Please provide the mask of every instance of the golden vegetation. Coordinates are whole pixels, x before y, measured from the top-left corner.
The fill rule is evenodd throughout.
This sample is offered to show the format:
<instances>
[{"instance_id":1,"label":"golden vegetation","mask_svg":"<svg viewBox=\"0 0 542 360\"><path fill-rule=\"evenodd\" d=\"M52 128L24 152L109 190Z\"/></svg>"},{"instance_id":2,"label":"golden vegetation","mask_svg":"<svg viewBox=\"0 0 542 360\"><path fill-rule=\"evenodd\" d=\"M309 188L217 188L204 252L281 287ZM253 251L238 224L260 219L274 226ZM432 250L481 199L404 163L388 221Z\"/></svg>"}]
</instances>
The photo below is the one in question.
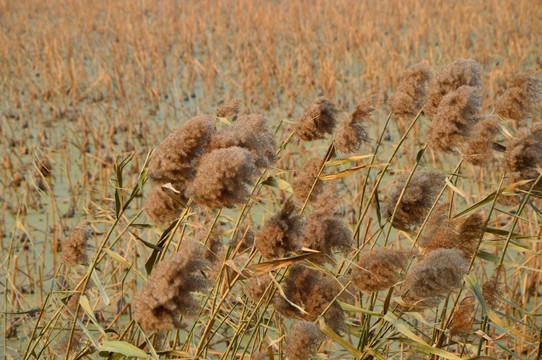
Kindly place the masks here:
<instances>
[{"instance_id":1,"label":"golden vegetation","mask_svg":"<svg viewBox=\"0 0 542 360\"><path fill-rule=\"evenodd\" d=\"M0 351L9 359L110 357L256 359L358 358L362 359L513 358L536 359L542 355L540 306L542 255L540 218L542 178L540 24L542 5L539 1L323 1L242 0L150 1L0 0L0 158L1 334Z\"/></svg>"}]
</instances>

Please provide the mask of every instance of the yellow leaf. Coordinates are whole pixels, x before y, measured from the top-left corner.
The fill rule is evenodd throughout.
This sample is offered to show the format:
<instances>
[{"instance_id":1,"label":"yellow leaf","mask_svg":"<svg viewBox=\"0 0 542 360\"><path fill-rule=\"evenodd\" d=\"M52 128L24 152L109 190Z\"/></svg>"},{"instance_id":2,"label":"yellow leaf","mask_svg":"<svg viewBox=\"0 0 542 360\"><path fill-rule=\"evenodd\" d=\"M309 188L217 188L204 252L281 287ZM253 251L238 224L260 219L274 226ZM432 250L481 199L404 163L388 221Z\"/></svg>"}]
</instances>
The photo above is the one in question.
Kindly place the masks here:
<instances>
[{"instance_id":1,"label":"yellow leaf","mask_svg":"<svg viewBox=\"0 0 542 360\"><path fill-rule=\"evenodd\" d=\"M363 354L340 336L337 334L330 328L326 325L324 320L321 316L318 320L319 324L320 330L335 342L340 345L344 348L356 358L360 358Z\"/></svg>"},{"instance_id":2,"label":"yellow leaf","mask_svg":"<svg viewBox=\"0 0 542 360\"><path fill-rule=\"evenodd\" d=\"M318 256L321 252L316 251L314 252L308 253L287 258L263 262L256 264L251 265L246 268L253 276L259 276L269 272L289 265L298 262L312 258Z\"/></svg>"},{"instance_id":3,"label":"yellow leaf","mask_svg":"<svg viewBox=\"0 0 542 360\"><path fill-rule=\"evenodd\" d=\"M350 168L337 173L324 175L319 176L319 179L324 180L330 180L344 178L361 169L365 168L369 168L381 166L386 165L386 163L379 163L375 164L366 164Z\"/></svg>"}]
</instances>

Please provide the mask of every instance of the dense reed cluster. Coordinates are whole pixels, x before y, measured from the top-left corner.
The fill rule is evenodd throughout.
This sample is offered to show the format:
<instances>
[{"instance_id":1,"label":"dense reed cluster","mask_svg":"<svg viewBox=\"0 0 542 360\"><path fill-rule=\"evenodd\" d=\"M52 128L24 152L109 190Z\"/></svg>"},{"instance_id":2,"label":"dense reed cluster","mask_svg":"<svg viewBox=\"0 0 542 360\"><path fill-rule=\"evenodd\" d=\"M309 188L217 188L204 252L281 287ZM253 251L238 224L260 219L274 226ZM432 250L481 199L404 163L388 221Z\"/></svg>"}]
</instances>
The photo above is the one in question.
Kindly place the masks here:
<instances>
[{"instance_id":1,"label":"dense reed cluster","mask_svg":"<svg viewBox=\"0 0 542 360\"><path fill-rule=\"evenodd\" d=\"M539 47L536 40L542 7L538 2L475 1L459 5L455 2L301 1L136 2L128 4L98 0L92 4L62 0L55 2L8 1L2 3L0 125L0 244L2 248L2 348L7 358L83 358L306 359L469 359L540 358L542 351L540 329L540 218L542 150L540 115L541 83L537 75ZM471 58L452 61L457 54Z\"/></svg>"},{"instance_id":2,"label":"dense reed cluster","mask_svg":"<svg viewBox=\"0 0 542 360\"><path fill-rule=\"evenodd\" d=\"M287 318L302 319L308 321L314 321L327 309L323 317L328 326L337 332L342 332L345 328L345 315L338 303L334 301L341 291L341 284L335 279L307 266L297 264L291 267L282 284L284 295L280 294L275 296L273 303L274 309L280 314Z\"/></svg>"},{"instance_id":3,"label":"dense reed cluster","mask_svg":"<svg viewBox=\"0 0 542 360\"><path fill-rule=\"evenodd\" d=\"M258 174L258 169L269 168L274 162L276 145L273 135L267 126L266 120L262 115L243 115L221 132L216 132L213 119L208 116L198 116L188 120L164 139L153 154L149 167L149 176L156 185L147 198L144 210L153 221L163 224L173 220L178 217L188 198L192 198L197 203L210 208L231 207L246 200L250 194L247 188ZM222 108L216 113L223 115L237 116L238 110L238 102L228 103L232 110ZM169 198L160 187L169 183L178 193L178 198Z\"/></svg>"},{"instance_id":4,"label":"dense reed cluster","mask_svg":"<svg viewBox=\"0 0 542 360\"><path fill-rule=\"evenodd\" d=\"M180 315L189 316L195 315L200 307L198 302L192 297L191 292L202 291L210 285L209 281L202 276L200 272L207 263L202 259L202 247L197 243L193 242L185 245L182 252L176 253L159 263L146 282L141 292L135 295L132 304L134 317L146 330L153 331L168 330L181 326L179 319Z\"/></svg>"},{"instance_id":5,"label":"dense reed cluster","mask_svg":"<svg viewBox=\"0 0 542 360\"><path fill-rule=\"evenodd\" d=\"M419 225L424 221L445 183L445 178L442 174L431 171L421 171L413 174L411 178L410 174L405 174L400 177L389 198L387 207L384 214L389 218L393 217L392 225L396 227L405 230Z\"/></svg>"},{"instance_id":6,"label":"dense reed cluster","mask_svg":"<svg viewBox=\"0 0 542 360\"><path fill-rule=\"evenodd\" d=\"M174 328L183 329L192 321L200 322L209 298L201 305L199 296L217 291L222 292L219 308L234 290L237 281L244 280L244 296L247 308L272 308L277 318L294 321L284 341L284 354L290 359L309 359L316 355L328 337L344 336L355 323L348 311L361 306L359 300L368 294L374 306L386 292L386 308L401 314L412 312L427 314L427 309L439 309L444 299L458 296L436 341L448 336L466 343L472 339L479 309L471 296L459 297L464 288L464 280L479 252L489 221L480 210L454 216L454 203L442 200L448 186L459 192L445 172L416 168L402 174L392 184L382 216L385 221L379 230L416 235L411 249L395 248L384 241L386 246L366 248L357 239L359 228L355 232L342 220L344 184L339 181L360 167L333 174L333 167L356 161L363 145L371 141L367 124L379 99L375 94L360 102L353 110L344 113L335 132L336 118L341 111L329 100L319 96L296 121L291 135L300 138L300 146L329 137L332 142L324 157L315 154L302 162L301 171L293 173L286 188L270 175L281 151L264 117L260 115L240 115L240 99L229 100L216 111L215 117L199 116L188 119L162 140L150 157L147 175L153 184L142 205L149 219L160 225L182 224L187 235L181 237L176 251L168 257L148 260L150 275L131 302L132 316L146 333L155 332L161 336ZM481 66L472 60L458 60L446 66L432 78L432 69L425 62L414 65L401 75L396 90L388 101L391 112L400 122L399 130L405 131L405 121L417 121L422 111L432 119L426 129L428 146L443 156L452 156L460 148L462 160L482 168L495 164L500 157L495 151L502 152L503 185L520 194L528 192L535 198L541 197L539 184L534 184L542 167L542 142L540 122L518 129L501 145L502 118L481 112ZM253 230L253 218L239 218L231 230L225 230L219 219L223 209L250 206L259 201L262 184L291 191L291 197L285 199L281 208ZM82 222L62 244L62 261L67 265L88 264L87 242L94 233ZM499 263L493 275L480 288L484 303L497 309L501 293L500 276L503 266ZM77 314L87 288L79 283L66 304L69 314ZM530 95L524 93L525 109L533 107L537 83L531 79ZM77 352L82 339L78 332L69 348ZM187 218L203 222L193 231L187 229ZM269 349L252 353L251 358L266 359ZM202 209L201 217L189 213L197 206ZM337 159L336 149L352 158ZM171 225L161 238L161 245L169 236ZM213 336L206 330L200 341ZM504 197L503 204L513 204ZM222 238L230 233L229 242ZM215 326L209 321L207 330Z\"/></svg>"}]
</instances>

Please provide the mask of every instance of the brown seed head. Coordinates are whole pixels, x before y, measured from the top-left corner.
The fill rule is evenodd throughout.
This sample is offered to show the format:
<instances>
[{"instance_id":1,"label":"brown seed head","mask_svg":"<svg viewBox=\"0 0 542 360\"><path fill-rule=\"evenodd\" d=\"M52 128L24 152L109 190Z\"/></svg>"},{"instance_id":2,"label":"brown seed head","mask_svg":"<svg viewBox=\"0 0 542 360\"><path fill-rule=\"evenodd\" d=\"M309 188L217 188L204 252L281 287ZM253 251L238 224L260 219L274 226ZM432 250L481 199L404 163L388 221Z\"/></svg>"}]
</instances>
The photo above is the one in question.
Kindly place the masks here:
<instances>
[{"instance_id":1,"label":"brown seed head","mask_svg":"<svg viewBox=\"0 0 542 360\"><path fill-rule=\"evenodd\" d=\"M181 186L177 189L184 192L184 183L192 178L194 174L194 170L197 159L203 154L214 132L213 119L208 116L196 116L186 121L176 130L172 132L162 141L154 152L149 165L149 178L153 180L156 184L175 183Z\"/></svg>"},{"instance_id":2,"label":"brown seed head","mask_svg":"<svg viewBox=\"0 0 542 360\"><path fill-rule=\"evenodd\" d=\"M537 122L528 127L525 127L518 130L511 139L507 141L502 163L502 166L505 173L505 186L522 180L533 180L538 178L539 174L537 167L542 167L542 122ZM542 198L542 181L539 181L531 194L532 197ZM518 188L527 191L532 187L533 183L528 183ZM499 201L505 200L507 197L499 197Z\"/></svg>"},{"instance_id":3,"label":"brown seed head","mask_svg":"<svg viewBox=\"0 0 542 360\"><path fill-rule=\"evenodd\" d=\"M314 207L315 209L308 217L304 230L305 236L301 239L301 244L306 247L322 252L323 255L316 260L324 263L333 261L333 251L338 251L343 254L349 251L353 244L353 236L351 231L342 220L333 214L337 201L337 195L333 192L327 194L327 190L318 200Z\"/></svg>"},{"instance_id":4,"label":"brown seed head","mask_svg":"<svg viewBox=\"0 0 542 360\"><path fill-rule=\"evenodd\" d=\"M482 285L482 294L488 305L493 309L497 309L501 301L502 291L502 285L501 276L504 271L504 265L500 265L495 269L491 278Z\"/></svg>"},{"instance_id":5,"label":"brown seed head","mask_svg":"<svg viewBox=\"0 0 542 360\"><path fill-rule=\"evenodd\" d=\"M171 197L162 190L161 186L155 186L149 193L144 201L143 208L148 217L153 221L158 224L164 225L179 217L181 213L181 206Z\"/></svg>"},{"instance_id":6,"label":"brown seed head","mask_svg":"<svg viewBox=\"0 0 542 360\"><path fill-rule=\"evenodd\" d=\"M200 243L204 248L202 255L203 259L207 261L212 264L223 261L219 257L219 255L224 246L224 244L221 237L218 233L220 232L218 224L214 227L210 232L208 227L205 227L197 229L194 235L194 239Z\"/></svg>"},{"instance_id":7,"label":"brown seed head","mask_svg":"<svg viewBox=\"0 0 542 360\"><path fill-rule=\"evenodd\" d=\"M426 254L438 249L456 249L460 250L463 257L467 260L471 259L478 246L478 244L483 235L485 226L485 220L483 216L477 213L466 217L448 219L439 215L442 214L442 210L448 210L443 207L437 211L436 217L438 224L434 221L428 225L432 228L420 238L419 244Z\"/></svg>"},{"instance_id":8,"label":"brown seed head","mask_svg":"<svg viewBox=\"0 0 542 360\"><path fill-rule=\"evenodd\" d=\"M509 82L506 90L496 101L495 106L495 110L497 114L505 118L509 118L515 120L520 120L533 115L537 105L540 101L542 97L542 82L536 78L526 73L515 73Z\"/></svg>"},{"instance_id":9,"label":"brown seed head","mask_svg":"<svg viewBox=\"0 0 542 360\"><path fill-rule=\"evenodd\" d=\"M220 117L229 118L229 117L236 118L239 113L239 108L242 101L240 98L234 98L228 100L216 110L216 114L215 112L216 117Z\"/></svg>"},{"instance_id":10,"label":"brown seed head","mask_svg":"<svg viewBox=\"0 0 542 360\"><path fill-rule=\"evenodd\" d=\"M396 90L390 97L388 102L391 112L396 116L402 119L413 117L420 111L423 105L425 94L425 84L433 75L430 67L426 63L422 62L411 66L400 75Z\"/></svg>"},{"instance_id":11,"label":"brown seed head","mask_svg":"<svg viewBox=\"0 0 542 360\"><path fill-rule=\"evenodd\" d=\"M470 297L465 297L461 302L455 311L452 320L449 326L451 336L456 336L467 337L472 331L472 327L474 320L475 315L474 308L474 303Z\"/></svg>"},{"instance_id":12,"label":"brown seed head","mask_svg":"<svg viewBox=\"0 0 542 360\"><path fill-rule=\"evenodd\" d=\"M453 152L455 147L460 146L468 139L475 124L480 119L477 115L479 111L481 97L480 88L468 86L462 86L446 94L442 99L439 105L437 113L433 116L433 120L427 130L427 142L429 146L437 150L448 153Z\"/></svg>"},{"instance_id":13,"label":"brown seed head","mask_svg":"<svg viewBox=\"0 0 542 360\"><path fill-rule=\"evenodd\" d=\"M250 278L246 283L246 293L247 297L255 303L258 303L271 283L270 275L266 274L267 275L258 276Z\"/></svg>"},{"instance_id":14,"label":"brown seed head","mask_svg":"<svg viewBox=\"0 0 542 360\"><path fill-rule=\"evenodd\" d=\"M349 154L357 152L362 144L370 141L364 122L370 120L371 113L375 110L374 106L379 98L376 94L365 99L350 112L342 117L335 139L335 145L339 151Z\"/></svg>"},{"instance_id":15,"label":"brown seed head","mask_svg":"<svg viewBox=\"0 0 542 360\"><path fill-rule=\"evenodd\" d=\"M498 131L499 125L497 117L493 115L481 117L474 127L470 136L463 148L463 158L470 163L477 166L481 166L490 163L493 159L493 143L495 139L495 136Z\"/></svg>"},{"instance_id":16,"label":"brown seed head","mask_svg":"<svg viewBox=\"0 0 542 360\"><path fill-rule=\"evenodd\" d=\"M280 294L276 294L273 304L276 311L287 318L297 318L309 321L315 321L329 305L341 291L342 287L336 280L331 278L316 270L304 266L300 264L297 264L292 266L282 284L283 291L289 301L285 300ZM334 302L324 316L325 323L336 332L341 332L344 328L344 312L338 303ZM291 302L304 309L304 313L289 303Z\"/></svg>"},{"instance_id":17,"label":"brown seed head","mask_svg":"<svg viewBox=\"0 0 542 360\"><path fill-rule=\"evenodd\" d=\"M423 222L440 191L445 186L445 176L439 173L431 171L415 172L407 186L393 220L393 226L399 229L407 230L416 226ZM397 204L403 189L408 178L409 174L404 174L399 178L398 183L393 189L386 209L384 214L387 218L391 217Z\"/></svg>"},{"instance_id":18,"label":"brown seed head","mask_svg":"<svg viewBox=\"0 0 542 360\"><path fill-rule=\"evenodd\" d=\"M255 164L258 168L268 168L274 164L275 158L276 141L272 133L267 124L267 120L261 115L255 114L241 116L227 128L221 132L213 136L206 152L210 152L217 149L222 149L236 146L248 150L254 156Z\"/></svg>"},{"instance_id":19,"label":"brown seed head","mask_svg":"<svg viewBox=\"0 0 542 360\"><path fill-rule=\"evenodd\" d=\"M461 281L467 269L467 262L463 259L461 251L456 249L438 249L428 254L410 270L405 281L405 289L409 289L409 295L415 298L422 299L446 296L450 292L461 285Z\"/></svg>"},{"instance_id":20,"label":"brown seed head","mask_svg":"<svg viewBox=\"0 0 542 360\"><path fill-rule=\"evenodd\" d=\"M223 149L214 150L201 158L195 177L188 187L187 194L193 198L198 204L211 208L215 208L232 207L239 203L246 201L249 195L246 185L251 184L254 178L257 174L257 169L255 165L254 158L250 152L243 148L234 146Z\"/></svg>"},{"instance_id":21,"label":"brown seed head","mask_svg":"<svg viewBox=\"0 0 542 360\"><path fill-rule=\"evenodd\" d=\"M323 341L324 337L323 333L319 329L313 322L303 321L299 321L294 323L290 332L286 339L285 349L285 354L289 360L308 360L317 353L319 345Z\"/></svg>"},{"instance_id":22,"label":"brown seed head","mask_svg":"<svg viewBox=\"0 0 542 360\"><path fill-rule=\"evenodd\" d=\"M207 264L202 258L203 247L196 242L189 242L185 241L182 252L176 253L159 263L152 272L141 291L135 295L132 304L135 319L140 323L145 330L152 331L169 330L180 326L179 315L190 316L195 314L200 307L200 303L193 298L192 292L205 290L210 284L208 280L203 277L200 272Z\"/></svg>"},{"instance_id":23,"label":"brown seed head","mask_svg":"<svg viewBox=\"0 0 542 360\"><path fill-rule=\"evenodd\" d=\"M87 223L83 222L76 226L62 244L61 261L65 264L74 266L75 265L88 265L88 257L86 249L88 245L87 243L93 235L93 231Z\"/></svg>"},{"instance_id":24,"label":"brown seed head","mask_svg":"<svg viewBox=\"0 0 542 360\"><path fill-rule=\"evenodd\" d=\"M361 291L369 293L369 292L380 291L387 289L394 285L399 281L399 277L398 273L405 270L410 253L403 251L386 248L378 248L361 253L359 262L353 266L350 279L356 288Z\"/></svg>"},{"instance_id":25,"label":"brown seed head","mask_svg":"<svg viewBox=\"0 0 542 360\"><path fill-rule=\"evenodd\" d=\"M449 64L445 67L433 78L429 81L426 93L423 109L426 115L432 118L436 115L441 101L445 95L455 90L464 85L472 87L481 87L481 65L471 59L460 59Z\"/></svg>"},{"instance_id":26,"label":"brown seed head","mask_svg":"<svg viewBox=\"0 0 542 360\"><path fill-rule=\"evenodd\" d=\"M255 241L255 245L264 258L268 260L281 257L287 253L297 250L299 246L299 239L303 234L303 222L301 217L296 211L295 205L292 201L288 200L282 209L267 221L265 223L260 232L256 234Z\"/></svg>"},{"instance_id":27,"label":"brown seed head","mask_svg":"<svg viewBox=\"0 0 542 360\"><path fill-rule=\"evenodd\" d=\"M310 200L316 199L318 195L324 191L324 185L323 181L317 178L322 164L322 159L317 157L316 157L309 160L302 168L299 174L291 182L294 198L298 203L304 204L310 193Z\"/></svg>"},{"instance_id":28,"label":"brown seed head","mask_svg":"<svg viewBox=\"0 0 542 360\"><path fill-rule=\"evenodd\" d=\"M297 135L304 141L311 141L325 138L326 134L331 134L336 124L335 115L336 117L337 110L332 102L323 97L319 97L308 107L298 120L294 128Z\"/></svg>"}]
</instances>

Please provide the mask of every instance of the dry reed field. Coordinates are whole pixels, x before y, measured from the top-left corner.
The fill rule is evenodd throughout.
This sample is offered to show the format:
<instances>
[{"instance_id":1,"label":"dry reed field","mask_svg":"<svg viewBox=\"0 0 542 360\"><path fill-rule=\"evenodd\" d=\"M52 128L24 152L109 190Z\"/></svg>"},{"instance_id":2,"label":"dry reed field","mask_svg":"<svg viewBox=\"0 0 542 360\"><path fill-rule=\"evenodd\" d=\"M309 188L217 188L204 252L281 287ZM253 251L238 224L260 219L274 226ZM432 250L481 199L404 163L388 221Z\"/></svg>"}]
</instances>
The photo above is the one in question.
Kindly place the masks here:
<instances>
[{"instance_id":1,"label":"dry reed field","mask_svg":"<svg viewBox=\"0 0 542 360\"><path fill-rule=\"evenodd\" d=\"M542 359L542 36L542 1L368 0L227 0L176 1L0 0L0 352L4 359L393 359Z\"/></svg>"}]
</instances>

